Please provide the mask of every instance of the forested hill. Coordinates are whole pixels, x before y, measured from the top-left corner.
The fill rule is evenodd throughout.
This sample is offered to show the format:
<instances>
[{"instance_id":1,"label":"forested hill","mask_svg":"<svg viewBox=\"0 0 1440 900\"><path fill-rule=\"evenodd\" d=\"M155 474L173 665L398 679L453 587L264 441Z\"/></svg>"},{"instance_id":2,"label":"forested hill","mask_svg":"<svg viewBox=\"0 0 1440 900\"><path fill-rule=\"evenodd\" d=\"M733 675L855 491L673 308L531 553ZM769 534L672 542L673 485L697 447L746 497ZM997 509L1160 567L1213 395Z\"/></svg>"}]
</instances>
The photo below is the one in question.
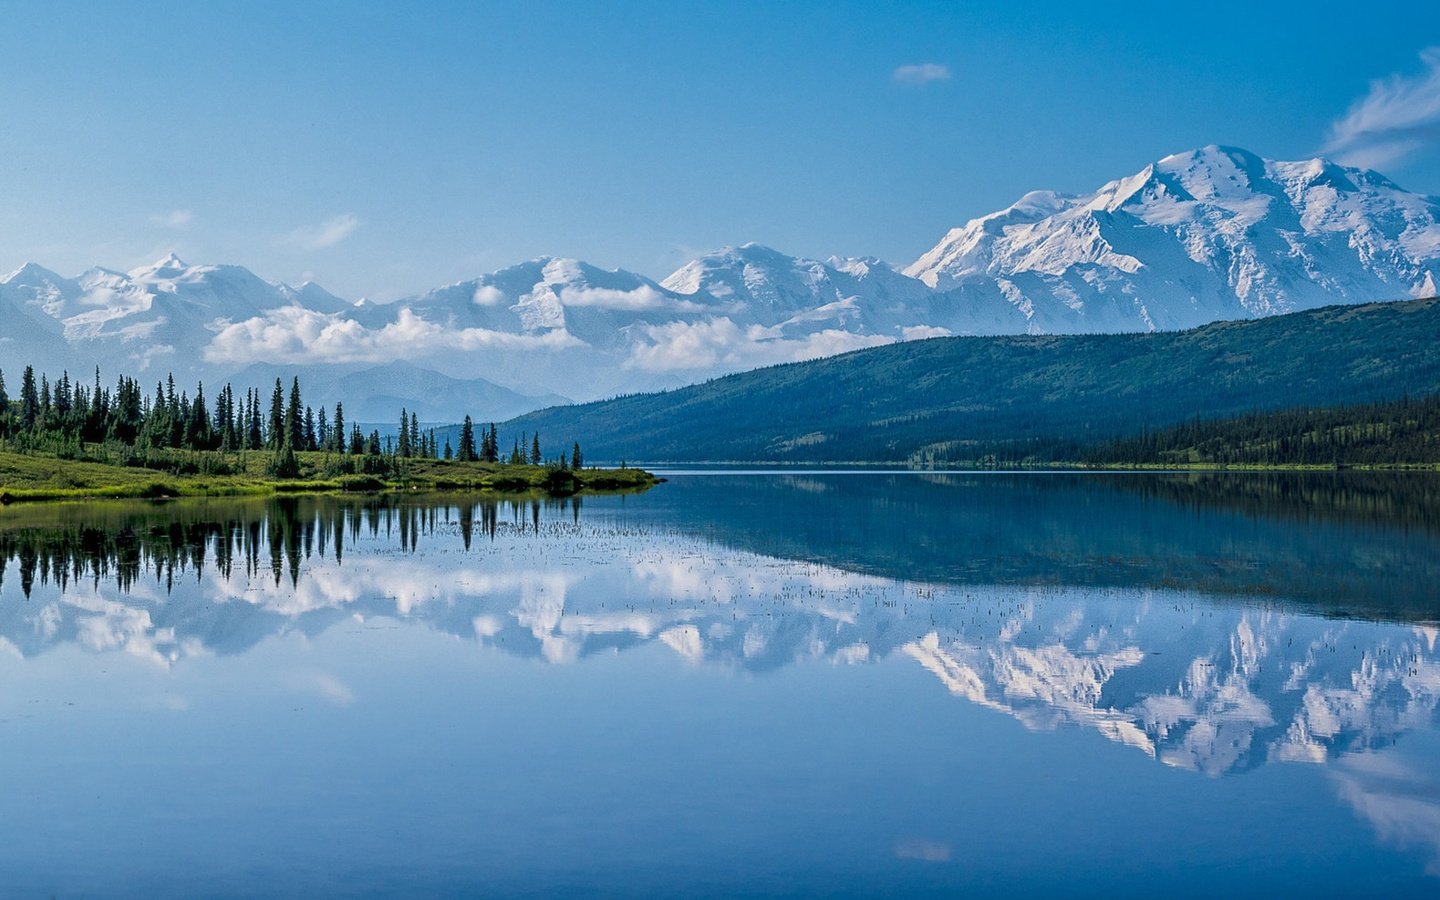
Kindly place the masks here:
<instances>
[{"instance_id":1,"label":"forested hill","mask_svg":"<svg viewBox=\"0 0 1440 900\"><path fill-rule=\"evenodd\" d=\"M1338 405L1423 395L1440 390L1440 298L1332 307L1263 319L1216 323L1187 331L1149 334L940 338L864 350L830 358L751 371L676 390L540 411L512 420L506 430L588 435L587 452L595 459L647 461L945 461L1078 459L1095 442L1194 419L1211 419L1282 407Z\"/></svg>"}]
</instances>

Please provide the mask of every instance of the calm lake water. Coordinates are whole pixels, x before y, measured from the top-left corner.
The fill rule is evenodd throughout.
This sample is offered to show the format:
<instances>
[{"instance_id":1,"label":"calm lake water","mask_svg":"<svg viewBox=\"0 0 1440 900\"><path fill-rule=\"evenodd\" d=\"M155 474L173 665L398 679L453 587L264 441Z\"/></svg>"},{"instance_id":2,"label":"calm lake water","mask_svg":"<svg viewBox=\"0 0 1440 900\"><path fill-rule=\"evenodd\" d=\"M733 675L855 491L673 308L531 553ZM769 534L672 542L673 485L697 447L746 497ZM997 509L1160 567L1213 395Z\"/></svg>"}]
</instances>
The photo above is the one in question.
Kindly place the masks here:
<instances>
[{"instance_id":1,"label":"calm lake water","mask_svg":"<svg viewBox=\"0 0 1440 900\"><path fill-rule=\"evenodd\" d=\"M1440 896L1440 479L1428 476L837 473L679 474L647 494L540 503L311 498L3 508L0 517L0 891L5 896L601 894L856 894Z\"/></svg>"}]
</instances>

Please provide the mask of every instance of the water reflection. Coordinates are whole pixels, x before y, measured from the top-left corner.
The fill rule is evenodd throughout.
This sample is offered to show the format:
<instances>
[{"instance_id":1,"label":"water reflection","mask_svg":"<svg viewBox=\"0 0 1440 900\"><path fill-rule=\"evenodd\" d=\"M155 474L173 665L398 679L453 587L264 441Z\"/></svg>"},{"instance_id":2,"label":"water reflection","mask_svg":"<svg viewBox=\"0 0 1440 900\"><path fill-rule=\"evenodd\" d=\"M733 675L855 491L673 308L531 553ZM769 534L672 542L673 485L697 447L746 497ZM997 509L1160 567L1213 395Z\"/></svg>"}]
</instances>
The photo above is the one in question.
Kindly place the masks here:
<instances>
[{"instance_id":1,"label":"water reflection","mask_svg":"<svg viewBox=\"0 0 1440 900\"><path fill-rule=\"evenodd\" d=\"M1173 768L1218 778L1274 764L1322 766L1338 797L1386 840L1425 848L1440 861L1440 777L1423 747L1433 746L1440 692L1436 493L1424 478L1399 493L1373 480L1308 481L1196 478L997 479L978 476L840 482L834 478L801 476L748 482L711 478L675 482L645 498L447 502L319 498L35 508L7 511L0 532L0 642L27 659L62 645L133 654L170 669L199 654L241 654L275 634L319 634L339 622L406 620L511 655L562 664L651 645L715 669L762 674L806 661L860 666L886 659L913 660L950 694L1041 731L1081 728Z\"/></svg>"}]
</instances>

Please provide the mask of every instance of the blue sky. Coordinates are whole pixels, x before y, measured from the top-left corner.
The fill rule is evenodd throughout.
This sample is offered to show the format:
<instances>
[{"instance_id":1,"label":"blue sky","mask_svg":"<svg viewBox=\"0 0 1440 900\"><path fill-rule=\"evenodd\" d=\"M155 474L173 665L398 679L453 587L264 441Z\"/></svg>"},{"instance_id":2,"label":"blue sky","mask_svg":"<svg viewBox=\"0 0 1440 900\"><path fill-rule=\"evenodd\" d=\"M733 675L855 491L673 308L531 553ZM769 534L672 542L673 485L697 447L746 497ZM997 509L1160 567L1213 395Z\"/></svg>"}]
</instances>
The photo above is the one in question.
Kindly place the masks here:
<instances>
[{"instance_id":1,"label":"blue sky","mask_svg":"<svg viewBox=\"0 0 1440 900\"><path fill-rule=\"evenodd\" d=\"M1440 52L1440 4L1371 2L1357 7L1250 2L1228 4L905 4L846 3L474 4L0 4L5 40L0 79L0 269L32 259L68 275L94 264L125 270L174 250L192 262L238 262L274 280L314 279L342 295L393 298L543 254L568 255L661 277L699 251L754 240L806 256L871 254L906 264L963 221L1007 205L1032 188L1087 191L1169 153L1210 143L1235 144L1273 158L1304 158L1325 150L1377 166L1409 189L1440 194Z\"/></svg>"}]
</instances>

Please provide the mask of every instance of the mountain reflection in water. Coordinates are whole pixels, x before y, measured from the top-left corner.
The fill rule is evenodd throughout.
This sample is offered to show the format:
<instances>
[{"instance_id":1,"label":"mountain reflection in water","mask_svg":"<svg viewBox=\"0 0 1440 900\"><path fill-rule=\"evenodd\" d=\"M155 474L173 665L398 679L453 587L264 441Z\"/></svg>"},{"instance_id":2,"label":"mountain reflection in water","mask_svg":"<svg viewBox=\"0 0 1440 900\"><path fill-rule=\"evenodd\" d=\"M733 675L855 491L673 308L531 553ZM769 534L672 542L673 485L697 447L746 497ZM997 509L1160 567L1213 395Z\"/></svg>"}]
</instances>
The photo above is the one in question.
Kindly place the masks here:
<instances>
[{"instance_id":1,"label":"mountain reflection in water","mask_svg":"<svg viewBox=\"0 0 1440 900\"><path fill-rule=\"evenodd\" d=\"M0 513L0 641L26 659L68 643L96 653L127 652L173 668L196 654L239 654L276 634L319 634L338 622L390 618L413 622L506 653L563 664L657 642L694 664L760 673L810 659L857 666L892 657L913 660L953 695L1042 731L1076 725L1172 767L1220 777L1275 763L1326 766L1338 795L1384 839L1423 848L1440 862L1440 768L1396 751L1409 735L1435 733L1440 695L1440 490L1429 476L802 475L753 477L717 475L681 477L645 496L499 501L310 497L15 508Z\"/></svg>"}]
</instances>

